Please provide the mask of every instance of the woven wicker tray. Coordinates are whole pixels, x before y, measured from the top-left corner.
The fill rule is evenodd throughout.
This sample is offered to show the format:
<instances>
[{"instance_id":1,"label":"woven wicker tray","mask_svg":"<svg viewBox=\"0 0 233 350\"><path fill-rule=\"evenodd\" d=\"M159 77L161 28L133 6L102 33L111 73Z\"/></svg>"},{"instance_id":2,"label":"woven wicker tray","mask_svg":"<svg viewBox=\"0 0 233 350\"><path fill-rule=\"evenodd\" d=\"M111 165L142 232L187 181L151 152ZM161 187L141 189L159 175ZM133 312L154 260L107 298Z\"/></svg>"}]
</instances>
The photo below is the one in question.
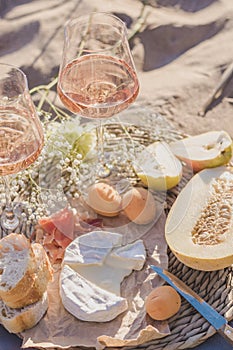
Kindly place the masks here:
<instances>
[{"instance_id":1,"label":"woven wicker tray","mask_svg":"<svg viewBox=\"0 0 233 350\"><path fill-rule=\"evenodd\" d=\"M190 268L179 262L170 250L168 250L169 264L168 269L187 284L193 290L197 292L201 297L229 320L233 319L233 266L222 270L210 272L197 271ZM165 349L173 350L184 349L197 346L213 335L216 331L188 302L183 299L180 311L173 317L169 321L171 334L167 337L138 346L137 349L154 350L160 350ZM147 145L154 141L163 140L167 142L182 138L186 136L173 128L164 117L155 113L150 108L136 106L128 113L131 118L134 113L140 119L135 118L138 122L137 126L143 132L140 137L140 142ZM183 177L179 185L167 192L166 199L166 211L167 214L180 191L191 178L193 175L192 171L183 165ZM131 136L133 139L135 134L132 130ZM129 347L125 347L121 350L129 350ZM138 142L138 136L136 132L136 139Z\"/></svg>"},{"instance_id":2,"label":"woven wicker tray","mask_svg":"<svg viewBox=\"0 0 233 350\"><path fill-rule=\"evenodd\" d=\"M117 142L120 140L130 140L145 146L157 140L169 142L178 139L183 138L185 135L175 129L169 124L165 118L158 114L154 113L152 109L148 108L143 104L138 105L136 104L130 108L115 119L112 119L110 124L105 124L105 133L113 136L113 142ZM169 264L169 270L182 280L202 297L206 301L229 320L233 319L233 266L222 270L210 272L205 272L194 270L180 263L172 253L168 250ZM164 349L169 350L185 349L196 346L204 341L216 332L214 328L198 313L194 309L189 303L182 299L182 303L180 311L173 317L169 321L171 334L164 338L146 343L137 347L137 349L154 350L160 350ZM184 166L183 171L183 177L179 185L166 193L166 205L165 209L167 213L180 191L193 175L191 171ZM25 232L29 237L32 231L32 226L24 220L17 231ZM126 174L133 184L140 182L134 173ZM118 349L124 350L135 349L135 347L126 347ZM81 347L70 348L74 350L82 349ZM1 231L1 235L7 234ZM118 348L108 348L113 350Z\"/></svg>"}]
</instances>

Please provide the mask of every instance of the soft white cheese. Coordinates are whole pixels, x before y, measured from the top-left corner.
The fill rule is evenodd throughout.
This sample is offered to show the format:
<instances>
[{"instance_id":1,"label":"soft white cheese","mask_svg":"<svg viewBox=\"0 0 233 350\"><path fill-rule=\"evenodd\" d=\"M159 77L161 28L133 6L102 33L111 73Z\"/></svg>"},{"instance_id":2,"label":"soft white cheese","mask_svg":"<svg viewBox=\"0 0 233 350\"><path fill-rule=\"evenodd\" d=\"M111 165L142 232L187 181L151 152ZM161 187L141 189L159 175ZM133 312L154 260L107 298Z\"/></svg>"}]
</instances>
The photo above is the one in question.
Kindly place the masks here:
<instances>
[{"instance_id":1,"label":"soft white cheese","mask_svg":"<svg viewBox=\"0 0 233 350\"><path fill-rule=\"evenodd\" d=\"M73 268L77 264L102 264L107 254L111 251L113 247L120 246L122 243L122 235L120 234L103 231L93 231L89 233L76 238L66 249L64 257L63 264L72 265Z\"/></svg>"},{"instance_id":2,"label":"soft white cheese","mask_svg":"<svg viewBox=\"0 0 233 350\"><path fill-rule=\"evenodd\" d=\"M93 231L76 239L66 248L66 252L64 257L63 264L67 264L85 278L100 287L110 292L120 295L120 287L122 280L134 270L139 270L142 268L146 258L146 254L143 241L139 240L131 244L120 247L115 245L120 245L122 239L122 235L110 232L100 231ZM86 245L89 242L91 246L83 245L84 241ZM103 248L104 245L110 248Z\"/></svg>"},{"instance_id":3,"label":"soft white cheese","mask_svg":"<svg viewBox=\"0 0 233 350\"><path fill-rule=\"evenodd\" d=\"M125 246L114 248L110 254L107 258L107 263L110 265L114 266L118 266L118 268L126 268L132 270L141 270L145 262L146 257L146 253L144 245L142 240L138 240L133 243L125 245Z\"/></svg>"},{"instance_id":4,"label":"soft white cheese","mask_svg":"<svg viewBox=\"0 0 233 350\"><path fill-rule=\"evenodd\" d=\"M112 320L127 309L128 305L126 299L118 296L105 290L100 288L83 277L67 265L64 265L61 272L60 283L60 293L63 305L69 312L80 320L92 322L106 322Z\"/></svg>"},{"instance_id":5,"label":"soft white cheese","mask_svg":"<svg viewBox=\"0 0 233 350\"><path fill-rule=\"evenodd\" d=\"M146 257L146 251L142 240L138 240L133 243L122 247L122 235L116 233L101 231L94 231L77 238L67 247L64 257L60 283L61 287L61 295L64 307L73 314L76 307L75 316L83 320L92 320L94 312L94 320L102 322L107 321L106 317L113 318L113 315L117 315L124 311L127 303L123 302L121 296L121 283L126 276L130 275L133 270L139 270L143 267ZM106 312L110 312L110 316L104 316ZM115 294L116 299L112 298Z\"/></svg>"}]
</instances>

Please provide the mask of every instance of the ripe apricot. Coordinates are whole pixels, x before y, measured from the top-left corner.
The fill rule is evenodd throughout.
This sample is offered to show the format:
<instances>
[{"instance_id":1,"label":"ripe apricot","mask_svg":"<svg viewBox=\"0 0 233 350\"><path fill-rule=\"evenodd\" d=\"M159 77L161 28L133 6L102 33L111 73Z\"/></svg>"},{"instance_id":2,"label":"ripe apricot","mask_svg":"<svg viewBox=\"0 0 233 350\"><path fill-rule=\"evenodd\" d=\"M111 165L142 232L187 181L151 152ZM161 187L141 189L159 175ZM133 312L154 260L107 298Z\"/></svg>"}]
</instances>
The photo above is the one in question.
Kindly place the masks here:
<instances>
[{"instance_id":1,"label":"ripe apricot","mask_svg":"<svg viewBox=\"0 0 233 350\"><path fill-rule=\"evenodd\" d=\"M121 196L110 184L100 182L93 185L88 189L88 193L87 204L97 213L101 215L106 216L112 217L118 215L121 209Z\"/></svg>"},{"instance_id":2,"label":"ripe apricot","mask_svg":"<svg viewBox=\"0 0 233 350\"><path fill-rule=\"evenodd\" d=\"M124 194L122 201L122 207L126 216L132 221L140 225L148 224L154 220L156 215L156 206L155 201L152 194L146 189L139 187L135 187L137 188L133 188Z\"/></svg>"},{"instance_id":3,"label":"ripe apricot","mask_svg":"<svg viewBox=\"0 0 233 350\"><path fill-rule=\"evenodd\" d=\"M180 296L175 289L170 286L164 285L166 286L160 286L153 289L147 297L145 301L145 308L150 317L156 320L165 320L176 314L179 310L181 305L181 298Z\"/></svg>"}]
</instances>

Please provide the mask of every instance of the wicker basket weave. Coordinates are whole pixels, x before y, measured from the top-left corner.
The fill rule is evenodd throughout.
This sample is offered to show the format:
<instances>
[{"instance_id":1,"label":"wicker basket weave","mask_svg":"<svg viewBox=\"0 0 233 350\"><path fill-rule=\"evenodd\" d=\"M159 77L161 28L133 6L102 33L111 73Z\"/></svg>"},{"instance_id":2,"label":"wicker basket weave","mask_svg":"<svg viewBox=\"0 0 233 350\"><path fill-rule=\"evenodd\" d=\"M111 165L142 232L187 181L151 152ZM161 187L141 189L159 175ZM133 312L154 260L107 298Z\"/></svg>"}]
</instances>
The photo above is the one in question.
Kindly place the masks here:
<instances>
[{"instance_id":1,"label":"wicker basket weave","mask_svg":"<svg viewBox=\"0 0 233 350\"><path fill-rule=\"evenodd\" d=\"M168 253L169 261L169 271L173 273L182 280L202 297L207 302L215 308L219 313L223 315L229 320L233 319L233 266L222 270L210 272L206 272L194 270L186 266L177 260L177 259L169 249ZM172 317L169 321L171 334L164 338L156 340L134 347L124 347L120 350L140 349L149 350L172 350L185 349L197 346L202 343L216 332L212 326L186 301L182 298L182 304L179 313ZM152 109L140 105L136 105L126 112L121 119L125 122L135 122L135 126L130 126L127 131L134 140L146 146L155 141L163 141L170 142L178 139L182 139L186 135L174 129L165 118L158 114L154 113ZM174 188L168 191L166 197L166 212L168 213L177 196L181 190L191 178L194 173L184 165L183 170L183 176L181 182ZM112 133L117 130L117 137L122 138L126 137L123 129L121 134L119 125L112 123L106 127L106 130ZM107 348L113 350L121 348ZM142 131L139 134L138 130ZM73 348L77 350L80 348Z\"/></svg>"},{"instance_id":2,"label":"wicker basket weave","mask_svg":"<svg viewBox=\"0 0 233 350\"><path fill-rule=\"evenodd\" d=\"M114 141L131 138L130 139L145 146L155 141L165 141L169 142L174 140L183 138L185 135L174 129L167 121L164 117L155 113L150 109L141 104L134 106L121 114L119 118L112 120L110 124L105 125L105 133L115 135ZM169 270L182 280L202 297L206 301L229 320L233 319L233 266L223 270L208 272L194 270L184 265L176 259L172 252L168 251L169 263ZM189 303L182 299L182 303L180 311L169 320L171 334L164 338L140 345L135 349L153 350L172 350L185 349L196 346L204 341L216 332L214 328L198 313L194 309ZM166 211L168 212L180 191L193 175L191 171L184 166L183 177L179 185L166 193ZM24 220L18 230L20 232L25 232L28 237L31 233L33 228ZM134 349L136 347L125 347L123 348L108 348L125 350ZM134 173L131 180L134 183L139 181ZM75 350L84 349L80 347L69 348ZM6 232L0 232L3 236ZM124 125L122 126L122 120Z\"/></svg>"}]
</instances>

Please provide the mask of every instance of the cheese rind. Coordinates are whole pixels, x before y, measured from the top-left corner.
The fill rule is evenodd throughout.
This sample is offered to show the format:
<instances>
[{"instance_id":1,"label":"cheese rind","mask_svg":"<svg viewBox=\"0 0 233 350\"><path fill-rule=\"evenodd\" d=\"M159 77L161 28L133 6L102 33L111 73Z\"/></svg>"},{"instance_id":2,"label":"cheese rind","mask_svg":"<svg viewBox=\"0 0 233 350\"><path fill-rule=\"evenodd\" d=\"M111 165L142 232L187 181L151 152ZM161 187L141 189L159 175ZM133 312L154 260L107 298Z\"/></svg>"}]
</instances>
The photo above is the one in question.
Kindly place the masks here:
<instances>
[{"instance_id":1,"label":"cheese rind","mask_svg":"<svg viewBox=\"0 0 233 350\"><path fill-rule=\"evenodd\" d=\"M142 240L138 240L135 242L121 247L122 239L122 235L116 233L101 231L94 231L77 238L66 248L63 265L68 265L85 278L91 282L104 289L119 296L120 294L120 285L124 278L129 275L134 270L141 270L146 258L146 251Z\"/></svg>"},{"instance_id":2,"label":"cheese rind","mask_svg":"<svg viewBox=\"0 0 233 350\"><path fill-rule=\"evenodd\" d=\"M146 253L144 245L142 240L138 240L130 244L120 247L114 248L107 259L106 263L109 262L109 265L117 266L131 270L141 270L145 262L146 257Z\"/></svg>"},{"instance_id":3,"label":"cheese rind","mask_svg":"<svg viewBox=\"0 0 233 350\"><path fill-rule=\"evenodd\" d=\"M76 238L66 249L63 261L63 264L67 264L71 266L82 264L102 264L104 260L107 255L112 249L114 247L120 246L122 242L122 235L115 233L103 231L93 231L89 233Z\"/></svg>"},{"instance_id":4,"label":"cheese rind","mask_svg":"<svg viewBox=\"0 0 233 350\"><path fill-rule=\"evenodd\" d=\"M61 272L60 281L60 295L64 306L67 310L69 312L80 320L92 322L106 322L115 318L128 308L127 300L103 289L97 286L86 279L67 265L64 265Z\"/></svg>"},{"instance_id":5,"label":"cheese rind","mask_svg":"<svg viewBox=\"0 0 233 350\"><path fill-rule=\"evenodd\" d=\"M146 257L146 251L142 240L138 240L133 243L122 247L122 234L103 231L94 231L76 238L67 248L64 256L60 281L60 293L64 307L72 314L76 317L84 321L105 322L112 320L127 309L127 300L121 297L121 283L125 277L131 274L132 270L139 270L143 267Z\"/></svg>"}]
</instances>

